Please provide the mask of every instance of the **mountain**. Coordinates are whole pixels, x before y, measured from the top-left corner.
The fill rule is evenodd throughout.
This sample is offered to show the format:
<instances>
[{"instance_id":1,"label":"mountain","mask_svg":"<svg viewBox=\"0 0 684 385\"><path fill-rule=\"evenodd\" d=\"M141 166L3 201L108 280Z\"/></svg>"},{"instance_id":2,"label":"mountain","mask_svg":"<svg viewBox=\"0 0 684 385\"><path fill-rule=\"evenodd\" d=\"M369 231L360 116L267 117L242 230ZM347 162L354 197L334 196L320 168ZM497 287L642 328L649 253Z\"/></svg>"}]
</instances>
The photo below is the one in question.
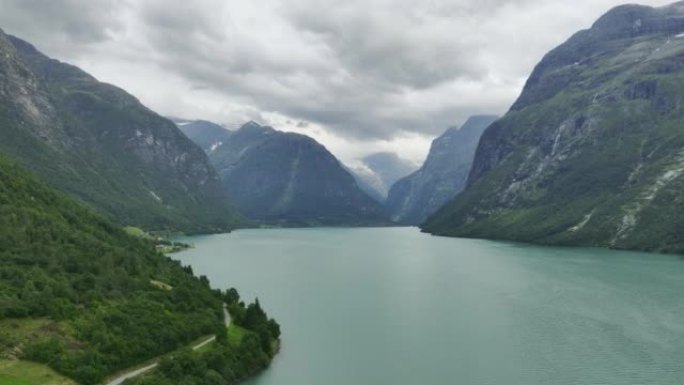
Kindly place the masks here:
<instances>
[{"instance_id":1,"label":"mountain","mask_svg":"<svg viewBox=\"0 0 684 385\"><path fill-rule=\"evenodd\" d=\"M462 126L449 128L446 132L433 141L426 160L420 169L392 185L385 204L387 212L392 220L405 224L416 225L420 224L430 215L456 196L465 186L479 139L485 129L496 120L496 116L483 115L470 117Z\"/></svg>"},{"instance_id":2,"label":"mountain","mask_svg":"<svg viewBox=\"0 0 684 385\"><path fill-rule=\"evenodd\" d=\"M0 152L7 154L57 188L75 196L121 223L153 229L171 229L189 232L227 230L235 225L238 218L229 205L219 179L203 151L191 141L170 121L154 113L125 91L101 82L74 66L48 58L28 43L0 32Z\"/></svg>"},{"instance_id":3,"label":"mountain","mask_svg":"<svg viewBox=\"0 0 684 385\"><path fill-rule=\"evenodd\" d=\"M130 236L119 227L89 208L39 181L17 165L0 155L0 357L27 360L45 364L84 385L103 383L104 378L125 368L139 365L147 360L188 345L198 338L225 330L222 301L237 313L245 313L245 308L236 309L238 296L211 289L206 277L194 277L191 269L156 252L154 244L142 238ZM208 349L220 351L222 356L212 355L214 360L225 361L226 371L234 378L244 378L267 365L271 357L260 348L255 330L244 324L251 336L238 346L228 345L219 339Z\"/></svg>"},{"instance_id":4,"label":"mountain","mask_svg":"<svg viewBox=\"0 0 684 385\"><path fill-rule=\"evenodd\" d=\"M624 5L613 9L596 21L590 29L581 31L547 54L535 68L518 99L506 115L487 129L479 144L466 190L456 199L429 220L423 230L440 235L493 238L549 244L582 245L673 252L684 252L684 133L684 1L659 8L635 5Z\"/></svg>"},{"instance_id":5,"label":"mountain","mask_svg":"<svg viewBox=\"0 0 684 385\"><path fill-rule=\"evenodd\" d=\"M313 139L303 135L282 132L250 121L231 134L209 154L210 159L222 179L224 187L238 210L250 219L271 224L294 225L366 225L385 223L382 206L359 188L353 177L329 151Z\"/></svg>"},{"instance_id":6,"label":"mountain","mask_svg":"<svg viewBox=\"0 0 684 385\"><path fill-rule=\"evenodd\" d=\"M360 186L368 193L375 197L379 197L381 202L384 202L390 188L397 180L410 174L417 169L416 165L409 161L399 158L394 152L381 152L366 156L361 160L361 164L355 166L350 169Z\"/></svg>"},{"instance_id":7,"label":"mountain","mask_svg":"<svg viewBox=\"0 0 684 385\"><path fill-rule=\"evenodd\" d=\"M215 150L219 146L229 137L231 132L222 126L215 123L203 120L185 121L176 119L174 122L185 135L204 150L208 154Z\"/></svg>"},{"instance_id":8,"label":"mountain","mask_svg":"<svg viewBox=\"0 0 684 385\"><path fill-rule=\"evenodd\" d=\"M383 194L382 189L383 183L378 175L367 167L367 166L361 163L357 163L352 166L342 164L346 171L352 175L360 189L376 201L382 204L386 198L386 194Z\"/></svg>"}]
</instances>

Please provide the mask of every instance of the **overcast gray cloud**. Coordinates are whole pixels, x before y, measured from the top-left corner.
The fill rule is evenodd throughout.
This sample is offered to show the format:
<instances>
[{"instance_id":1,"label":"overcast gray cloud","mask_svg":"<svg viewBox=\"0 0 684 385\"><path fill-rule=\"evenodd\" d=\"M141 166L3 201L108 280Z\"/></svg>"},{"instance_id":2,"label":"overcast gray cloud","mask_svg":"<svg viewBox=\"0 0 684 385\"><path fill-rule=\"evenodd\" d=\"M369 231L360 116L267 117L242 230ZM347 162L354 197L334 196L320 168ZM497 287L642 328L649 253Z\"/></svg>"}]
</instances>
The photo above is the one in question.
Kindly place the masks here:
<instances>
[{"instance_id":1,"label":"overcast gray cloud","mask_svg":"<svg viewBox=\"0 0 684 385\"><path fill-rule=\"evenodd\" d=\"M34 38L43 44L55 47L57 51L65 46L90 44L109 39L112 33L122 27L120 18L123 4L120 0L98 0L90 1L68 0L53 1L35 0L3 1L0 4L2 28L22 34L24 38Z\"/></svg>"},{"instance_id":2,"label":"overcast gray cloud","mask_svg":"<svg viewBox=\"0 0 684 385\"><path fill-rule=\"evenodd\" d=\"M545 52L567 39L574 32L585 27L621 0L477 0L426 1L404 0L301 0L261 1L209 0L187 1L173 0L0 0L0 27L32 42L49 55L77 64L100 79L122 86L162 114L214 120L231 125L250 119L313 135L347 160L376 149L401 151L416 160L423 156L431 137L477 113L504 113L518 95L528 74ZM647 5L665 5L667 0L642 0Z\"/></svg>"}]
</instances>

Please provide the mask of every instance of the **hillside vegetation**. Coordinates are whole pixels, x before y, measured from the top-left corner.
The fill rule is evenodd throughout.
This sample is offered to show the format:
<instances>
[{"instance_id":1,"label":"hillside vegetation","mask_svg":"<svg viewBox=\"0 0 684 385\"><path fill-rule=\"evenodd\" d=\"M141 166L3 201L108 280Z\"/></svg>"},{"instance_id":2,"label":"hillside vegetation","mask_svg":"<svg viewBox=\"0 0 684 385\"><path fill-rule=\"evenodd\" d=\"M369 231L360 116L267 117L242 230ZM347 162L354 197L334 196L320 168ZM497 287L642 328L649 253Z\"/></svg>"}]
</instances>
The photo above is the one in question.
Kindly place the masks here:
<instances>
[{"instance_id":1,"label":"hillside vegetation","mask_svg":"<svg viewBox=\"0 0 684 385\"><path fill-rule=\"evenodd\" d=\"M135 98L117 87L103 83L76 67L45 56L30 44L18 38L6 35L0 29L0 150L52 186L81 200L116 222L125 225L134 225L150 230L178 230L191 233L198 232L228 231L239 223L239 217L231 208L217 176L203 151L180 132L173 123L148 109Z\"/></svg>"},{"instance_id":2,"label":"hillside vegetation","mask_svg":"<svg viewBox=\"0 0 684 385\"><path fill-rule=\"evenodd\" d=\"M127 381L127 385L169 385L179 384L189 385L224 384L232 385L253 375L255 371L268 365L272 357L277 353L279 346L280 327L273 319L269 319L257 300L248 306L239 300L239 295L235 289L230 289L224 294L233 322L229 328L221 330L217 335L217 343L195 352L188 349L166 357L160 361L158 368L142 377Z\"/></svg>"},{"instance_id":3,"label":"hillside vegetation","mask_svg":"<svg viewBox=\"0 0 684 385\"><path fill-rule=\"evenodd\" d=\"M227 294L211 289L207 279L194 277L191 270L157 252L150 240L128 235L125 231L81 204L43 184L16 165L0 156L0 353L11 359L21 358L43 363L85 385L98 383L108 374L186 345L200 336L224 332L222 304ZM244 364L249 372L265 365L266 360ZM252 354L248 346L234 355L240 360Z\"/></svg>"},{"instance_id":4,"label":"hillside vegetation","mask_svg":"<svg viewBox=\"0 0 684 385\"><path fill-rule=\"evenodd\" d=\"M517 240L547 244L582 245L672 252L684 251L684 172L684 8L680 3L657 8L632 5L617 7L599 19L590 29L577 33L565 43L547 54L531 75L521 95L510 111L486 130L479 144L466 190L428 221L423 230L436 234Z\"/></svg>"}]
</instances>

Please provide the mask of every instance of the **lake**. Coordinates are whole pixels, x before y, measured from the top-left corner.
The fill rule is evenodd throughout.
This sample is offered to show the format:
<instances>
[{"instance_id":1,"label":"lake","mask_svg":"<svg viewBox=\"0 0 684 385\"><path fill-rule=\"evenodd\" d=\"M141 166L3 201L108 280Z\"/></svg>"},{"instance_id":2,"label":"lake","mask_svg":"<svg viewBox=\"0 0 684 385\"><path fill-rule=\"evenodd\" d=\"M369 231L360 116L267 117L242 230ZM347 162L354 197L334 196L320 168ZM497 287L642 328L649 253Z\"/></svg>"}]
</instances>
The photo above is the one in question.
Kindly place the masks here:
<instances>
[{"instance_id":1,"label":"lake","mask_svg":"<svg viewBox=\"0 0 684 385\"><path fill-rule=\"evenodd\" d=\"M243 230L228 234L182 238L196 247L172 256L193 267L196 274L205 274L216 288L236 287L247 301L257 296L266 311L282 325L282 349L269 369L250 381L249 385L410 385L422 384L507 385L561 384L684 384L684 259L675 256L581 248L552 248L479 240L441 238L423 234L414 228L320 228L310 229Z\"/></svg>"}]
</instances>

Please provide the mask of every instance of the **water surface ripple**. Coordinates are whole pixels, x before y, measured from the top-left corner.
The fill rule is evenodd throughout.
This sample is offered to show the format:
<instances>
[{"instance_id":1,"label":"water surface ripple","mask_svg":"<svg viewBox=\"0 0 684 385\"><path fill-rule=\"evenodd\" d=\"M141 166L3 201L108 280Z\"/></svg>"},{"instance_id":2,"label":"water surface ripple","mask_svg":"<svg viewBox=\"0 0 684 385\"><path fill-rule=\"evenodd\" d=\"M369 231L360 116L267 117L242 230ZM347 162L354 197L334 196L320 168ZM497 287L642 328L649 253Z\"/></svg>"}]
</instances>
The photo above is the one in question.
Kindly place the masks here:
<instances>
[{"instance_id":1,"label":"water surface ripple","mask_svg":"<svg viewBox=\"0 0 684 385\"><path fill-rule=\"evenodd\" d=\"M248 385L369 385L462 384L467 385L684 384L684 261L680 257L593 249L551 248L477 240L441 238L426 235L413 228L347 229L311 229L243 230L229 234L183 238L196 248L172 256L193 267L195 273L207 275L215 287L237 287L245 299L257 296L268 312L282 324L282 351L267 371L250 381Z\"/></svg>"}]
</instances>

